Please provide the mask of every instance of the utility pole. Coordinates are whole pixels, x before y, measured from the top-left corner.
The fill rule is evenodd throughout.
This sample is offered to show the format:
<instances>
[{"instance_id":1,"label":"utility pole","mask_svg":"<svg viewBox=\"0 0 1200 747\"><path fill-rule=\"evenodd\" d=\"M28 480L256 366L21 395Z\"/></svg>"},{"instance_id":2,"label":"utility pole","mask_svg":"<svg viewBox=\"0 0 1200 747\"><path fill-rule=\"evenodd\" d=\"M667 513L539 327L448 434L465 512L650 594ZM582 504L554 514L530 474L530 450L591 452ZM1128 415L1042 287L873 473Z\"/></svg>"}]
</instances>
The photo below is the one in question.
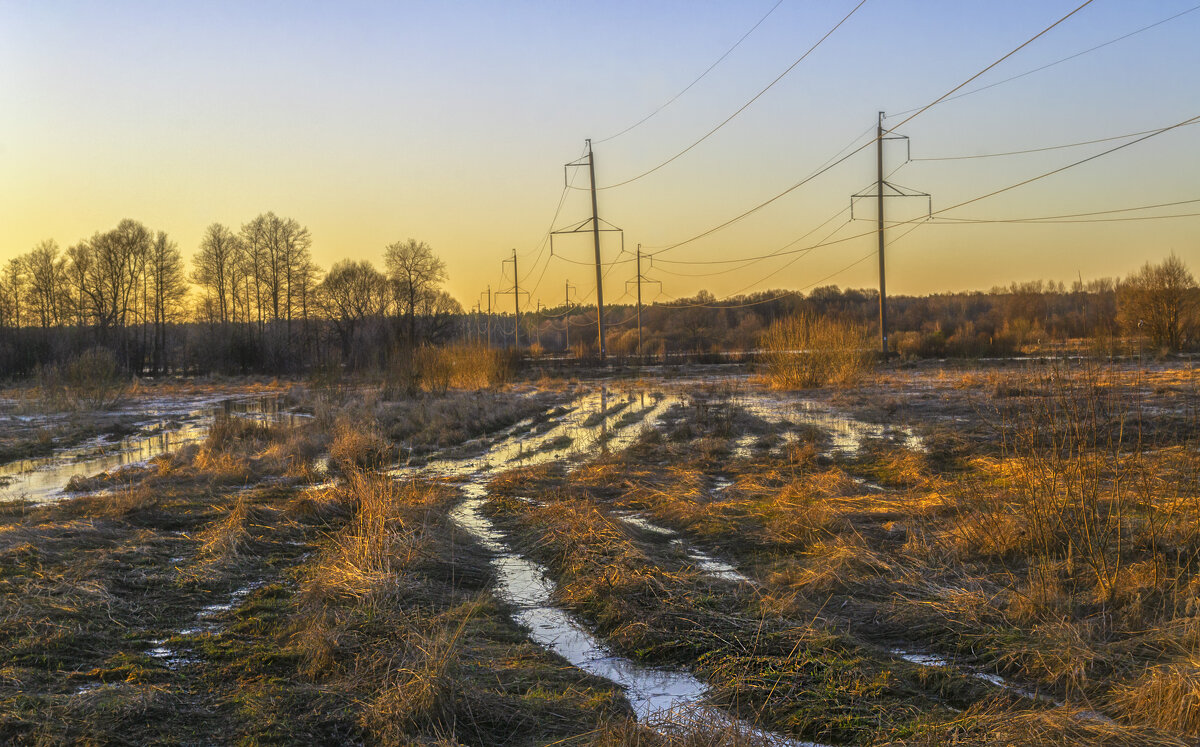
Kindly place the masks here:
<instances>
[{"instance_id":1,"label":"utility pole","mask_svg":"<svg viewBox=\"0 0 1200 747\"><path fill-rule=\"evenodd\" d=\"M878 113L877 136L877 175L878 211L877 230L878 240L879 282L879 312L881 343L881 350L885 360L888 354L888 341L886 299L885 252L884 184L883 157L884 132L882 123L885 113L881 111Z\"/></svg>"},{"instance_id":2,"label":"utility pole","mask_svg":"<svg viewBox=\"0 0 1200 747\"><path fill-rule=\"evenodd\" d=\"M637 317L638 339L638 355L640 360L643 354L642 337L642 321L641 317L642 303L642 298L641 289L642 283L641 260L641 244L639 243L637 248L636 259L637 283Z\"/></svg>"},{"instance_id":3,"label":"utility pole","mask_svg":"<svg viewBox=\"0 0 1200 747\"><path fill-rule=\"evenodd\" d=\"M604 326L603 278L600 242L601 231L622 232L622 255L624 251L622 230L606 221L607 228L601 228L598 212L597 191L592 144L591 140L587 139L587 165L589 173L592 213L591 218L583 221L570 228L550 232L550 252L554 255L554 236L558 235L583 233L587 230L585 226L590 222L593 239L596 277L597 311L597 333L599 357L602 362L606 357ZM585 166L581 158L564 165L564 186L568 188L572 186L566 172L572 168Z\"/></svg>"},{"instance_id":4,"label":"utility pole","mask_svg":"<svg viewBox=\"0 0 1200 747\"><path fill-rule=\"evenodd\" d=\"M538 348L541 348L540 339L540 334L541 310L542 306L540 298L537 303L537 311L535 317L535 334Z\"/></svg>"},{"instance_id":5,"label":"utility pole","mask_svg":"<svg viewBox=\"0 0 1200 747\"><path fill-rule=\"evenodd\" d=\"M570 292L572 287L567 279L565 282L565 304L564 321L565 343L565 352L569 355L571 350L570 345L569 333L570 325Z\"/></svg>"},{"instance_id":6,"label":"utility pole","mask_svg":"<svg viewBox=\"0 0 1200 747\"><path fill-rule=\"evenodd\" d=\"M637 354L640 359L643 355L642 332L642 286L643 282L655 283L661 286L661 282L649 279L644 276L641 270L641 264L642 254L641 245L639 242L636 253L636 278L632 281L626 281L626 289L629 282L636 282L637 286L636 299L637 297L637 319L638 339Z\"/></svg>"},{"instance_id":7,"label":"utility pole","mask_svg":"<svg viewBox=\"0 0 1200 747\"><path fill-rule=\"evenodd\" d=\"M489 348L492 347L492 292L489 284L486 294L488 299L487 312L487 344Z\"/></svg>"},{"instance_id":8,"label":"utility pole","mask_svg":"<svg viewBox=\"0 0 1200 747\"><path fill-rule=\"evenodd\" d=\"M514 283L511 290L496 292L500 294L512 293L514 296L514 312L515 316L514 331L515 349L520 350L520 317L519 298L522 292L519 286L519 274L517 252L514 247L512 259L503 260L503 264L512 261L513 265L513 279Z\"/></svg>"},{"instance_id":9,"label":"utility pole","mask_svg":"<svg viewBox=\"0 0 1200 747\"><path fill-rule=\"evenodd\" d=\"M593 155L591 138L587 139L592 212L596 281L598 346L600 361L605 361L605 345L603 316L604 312L602 281L599 226L596 185Z\"/></svg>"},{"instance_id":10,"label":"utility pole","mask_svg":"<svg viewBox=\"0 0 1200 747\"><path fill-rule=\"evenodd\" d=\"M514 326L515 344L515 349L520 350L520 322L519 299L520 292L519 287L519 278L517 254L514 247L512 260L514 267L513 273L514 285L514 304L515 322Z\"/></svg>"},{"instance_id":11,"label":"utility pole","mask_svg":"<svg viewBox=\"0 0 1200 747\"><path fill-rule=\"evenodd\" d=\"M923 197L927 199L929 207L929 215L932 215L932 199L929 194L896 185L887 181L884 174L884 140L908 140L908 136L889 134L883 127L885 112L878 112L876 144L877 148L876 160L877 174L873 190L861 192L851 195L851 219L855 220L854 207L857 200L869 198L878 200L877 211L877 223L879 278L879 316L881 352L886 360L889 351L888 335L885 248L885 213L884 202L886 198ZM911 160L910 154L906 159Z\"/></svg>"}]
</instances>

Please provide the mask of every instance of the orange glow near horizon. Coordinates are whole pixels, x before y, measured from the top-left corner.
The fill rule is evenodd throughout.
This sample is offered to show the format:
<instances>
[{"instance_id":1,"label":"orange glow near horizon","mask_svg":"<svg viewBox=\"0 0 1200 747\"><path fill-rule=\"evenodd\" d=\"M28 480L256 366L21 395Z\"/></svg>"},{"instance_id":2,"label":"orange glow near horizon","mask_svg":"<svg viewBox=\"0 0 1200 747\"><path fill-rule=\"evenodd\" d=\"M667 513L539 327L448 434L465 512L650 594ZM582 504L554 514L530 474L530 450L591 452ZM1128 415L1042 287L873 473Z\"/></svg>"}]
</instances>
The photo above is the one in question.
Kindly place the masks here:
<instances>
[{"instance_id":1,"label":"orange glow near horizon","mask_svg":"<svg viewBox=\"0 0 1200 747\"><path fill-rule=\"evenodd\" d=\"M648 122L611 142L598 142L651 112L704 70L773 4L694 7L689 4L473 4L452 8L362 3L323 7L279 3L190 6L123 2L110 5L9 3L0 10L0 263L51 237L64 248L130 217L169 234L189 256L210 222L237 227L266 210L294 218L312 230L314 260L325 269L341 258L368 259L381 266L384 245L410 237L428 242L448 264L448 290L469 309L487 286L508 286L500 262L518 249L524 288L540 283L530 304L559 305L566 279L586 298L595 285L591 269L538 252L562 189L562 164L579 156L586 136L596 137L597 178L603 186L643 171L694 141L757 93L854 5L786 3L704 80ZM873 123L877 109L899 111L934 100L1079 4L1024 1L986 9L943 0L933 3L869 3L753 106L688 154L645 179L599 194L600 216L625 230L625 249L674 243L727 220L807 176ZM1095 139L1172 124L1197 114L1200 12L1194 12L1051 68L936 107L904 127L914 158L1004 152ZM1098 223L923 225L889 247L889 292L901 295L980 289L1031 279L1071 280L1124 275L1174 252L1200 274L1200 217ZM664 298L822 285L874 286L878 279L873 257L874 235L742 267L698 263L774 252L837 213L876 178L870 150L723 231L664 254L645 273L663 282ZM960 218L1003 219L1081 213L1200 198L1199 126L1182 128L1005 194L947 213ZM887 143L892 182L932 194L935 211L1119 145L1115 142L1001 158L903 163L903 143ZM1091 6L978 81L982 86L1045 65L1189 9L1185 2ZM869 232L874 224L841 216L795 246ZM590 217L587 193L570 191L556 222L559 227ZM633 265L621 263L606 275L605 301L620 302ZM591 260L590 236L554 242L566 259ZM924 205L894 203L888 210L901 220L918 216ZM604 247L605 260L627 259L611 234ZM1199 202L1149 214L1200 213Z\"/></svg>"}]
</instances>

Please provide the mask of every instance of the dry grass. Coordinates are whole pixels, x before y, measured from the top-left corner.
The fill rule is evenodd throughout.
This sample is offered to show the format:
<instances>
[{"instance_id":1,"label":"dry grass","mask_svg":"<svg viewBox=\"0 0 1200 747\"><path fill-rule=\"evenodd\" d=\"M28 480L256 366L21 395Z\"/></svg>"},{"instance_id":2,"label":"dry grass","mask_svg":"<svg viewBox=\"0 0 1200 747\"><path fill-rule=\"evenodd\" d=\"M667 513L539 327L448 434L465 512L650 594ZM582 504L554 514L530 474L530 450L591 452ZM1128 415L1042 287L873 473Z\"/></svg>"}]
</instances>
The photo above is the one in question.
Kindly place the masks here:
<instances>
[{"instance_id":1,"label":"dry grass","mask_svg":"<svg viewBox=\"0 0 1200 747\"><path fill-rule=\"evenodd\" d=\"M393 461L395 450L385 439L374 422L352 421L346 417L338 421L329 451L331 458L343 471L349 473L359 470L380 468Z\"/></svg>"},{"instance_id":2,"label":"dry grass","mask_svg":"<svg viewBox=\"0 0 1200 747\"><path fill-rule=\"evenodd\" d=\"M97 347L86 351L65 364L43 368L37 376L40 410L44 412L60 411L65 409L88 410L109 409L122 399L130 389L131 378L122 373L113 353L106 348Z\"/></svg>"},{"instance_id":3,"label":"dry grass","mask_svg":"<svg viewBox=\"0 0 1200 747\"><path fill-rule=\"evenodd\" d=\"M1189 743L1151 728L1132 727L1096 719L1094 712L1087 709L1069 708L1055 708L1047 710L1016 710L1000 702L988 702L972 708L955 720L923 728L918 736L885 742L890 747L938 747L949 744L971 747L1042 747L1052 745L1063 745L1107 747L1182 747Z\"/></svg>"},{"instance_id":4,"label":"dry grass","mask_svg":"<svg viewBox=\"0 0 1200 747\"><path fill-rule=\"evenodd\" d=\"M327 431L338 420L316 418L293 428L222 421L207 441L146 465L93 481L108 492L41 507L23 504L0 509L0 743L162 743L184 734L214 743L542 744L591 732L598 724L619 723L628 712L617 688L565 667L527 641L487 591L487 559L445 516L456 492L438 483L400 483L351 465L337 487L301 491L296 484L312 477L311 462L338 434ZM370 427L367 438L344 433L337 450L345 463L379 462L377 444L389 444L374 416L388 414L387 425L435 442L505 424L547 408L539 398L474 393L385 405L376 398L324 393L333 408ZM229 494L228 484L242 483L255 489Z\"/></svg>"},{"instance_id":5,"label":"dry grass","mask_svg":"<svg viewBox=\"0 0 1200 747\"><path fill-rule=\"evenodd\" d=\"M251 529L258 513L244 496L239 496L223 517L213 522L197 535L199 546L199 556L205 563L216 563L237 560L251 547L253 540Z\"/></svg>"},{"instance_id":6,"label":"dry grass","mask_svg":"<svg viewBox=\"0 0 1200 747\"><path fill-rule=\"evenodd\" d=\"M868 375L873 367L874 357L865 330L848 322L803 312L796 316L778 320L763 334L760 345L764 351L764 359L767 369L767 380L774 389L805 389L832 385L846 387L855 385Z\"/></svg>"},{"instance_id":7,"label":"dry grass","mask_svg":"<svg viewBox=\"0 0 1200 747\"><path fill-rule=\"evenodd\" d=\"M1188 657L1179 662L1151 667L1139 678L1115 689L1112 698L1113 707L1130 721L1172 729L1192 737L1200 737L1200 668L1194 658Z\"/></svg>"},{"instance_id":8,"label":"dry grass","mask_svg":"<svg viewBox=\"0 0 1200 747\"><path fill-rule=\"evenodd\" d=\"M501 509L521 516L522 542L563 574L562 599L584 613L617 644L642 653L667 651L653 631L671 629L681 638L698 618L731 635L702 611L691 610L691 623L677 625L664 609L687 581L669 574L670 556L646 556L646 537L604 526L599 505L639 510L707 547L716 547L762 584L757 614L788 618L819 615L889 647L939 651L985 673L997 673L1077 706L1035 717L1037 703L990 689L1006 715L984 708L963 726L934 725L927 744L956 738L965 744L1176 744L1193 733L1194 665L1187 657L1200 643L1194 599L1200 587L1197 430L1186 418L1141 406L1149 389L1131 372L1057 368L1002 376L987 374L958 390L985 424L957 430L953 450L923 452L872 440L853 458L819 458L809 445L735 462L720 452L747 422L717 406L682 411L667 419L672 439L645 439L623 456L606 457L569 474L551 469L515 473L492 483L497 492L535 497L547 505L537 508L505 500ZM963 677L922 669L931 685L961 693ZM1115 725L1077 717L1078 703L1122 719ZM1188 397L1171 376L1154 397ZM714 474L733 483L714 491ZM882 484L885 490L862 485L857 476ZM596 504L580 504L582 490Z\"/></svg>"},{"instance_id":9,"label":"dry grass","mask_svg":"<svg viewBox=\"0 0 1200 747\"><path fill-rule=\"evenodd\" d=\"M863 657L853 644L804 618L779 618L795 609L773 603L746 586L724 584L704 574L682 551L661 545L607 516L592 499L579 495L580 486L573 483L567 492L539 493L539 505L502 497L492 502L502 525L510 526L521 547L547 564L559 582L558 601L584 615L615 648L650 662L682 664L711 683L714 697L725 707L785 733L830 741L860 741L906 722L919 708L938 708L905 691L894 674ZM739 743L728 728L704 728L678 735L682 744ZM596 464L586 477L595 482ZM757 743L748 736L743 743Z\"/></svg>"},{"instance_id":10,"label":"dry grass","mask_svg":"<svg viewBox=\"0 0 1200 747\"><path fill-rule=\"evenodd\" d=\"M394 360L387 374L384 393L386 398L391 399L414 396L421 391L444 396L450 389L477 390L497 387L511 380L517 362L510 352L481 345L456 344L441 346L424 346Z\"/></svg>"}]
</instances>

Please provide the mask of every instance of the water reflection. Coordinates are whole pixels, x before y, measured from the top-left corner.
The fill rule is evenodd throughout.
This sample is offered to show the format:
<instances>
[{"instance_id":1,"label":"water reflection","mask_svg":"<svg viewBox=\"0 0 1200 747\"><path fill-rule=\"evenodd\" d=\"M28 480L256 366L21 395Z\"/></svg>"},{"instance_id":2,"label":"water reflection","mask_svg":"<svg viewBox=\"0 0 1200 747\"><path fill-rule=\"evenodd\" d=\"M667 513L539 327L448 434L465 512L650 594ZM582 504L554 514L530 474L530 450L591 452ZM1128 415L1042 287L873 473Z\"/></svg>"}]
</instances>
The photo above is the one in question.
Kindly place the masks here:
<instances>
[{"instance_id":1,"label":"water reflection","mask_svg":"<svg viewBox=\"0 0 1200 747\"><path fill-rule=\"evenodd\" d=\"M277 396L241 399L225 399L200 408L173 412L168 408L159 408L143 411L150 419L141 423L142 433L111 442L99 439L58 451L47 457L19 460L0 466L0 502L23 498L34 501L44 501L61 496L61 492L74 476L87 477L147 461L160 455L173 452L186 445L203 441L217 417L239 417L266 423L292 424L305 416L283 409Z\"/></svg>"},{"instance_id":2,"label":"water reflection","mask_svg":"<svg viewBox=\"0 0 1200 747\"><path fill-rule=\"evenodd\" d=\"M474 459L433 461L423 470L444 476L468 476L462 490L467 497L451 511L450 518L493 554L497 594L514 607L513 618L538 644L558 654L574 666L620 685L639 719L669 733L693 725L722 728L741 742L796 747L820 747L756 728L704 703L708 687L688 672L648 667L616 654L569 613L551 603L555 585L541 565L513 551L482 510L487 500L486 480L518 461L523 464L537 464L583 456L597 450L621 450L631 445L639 432L634 423L655 425L670 406L684 401L678 397L656 397L648 404L644 393L610 408L607 389L602 388L598 393L578 398L553 427L535 438L524 434L501 439L489 452ZM728 565L695 550L688 558L706 571L741 583L746 578ZM623 415L609 431L609 416L638 402L638 410ZM565 436L571 438L571 446L557 446Z\"/></svg>"}]
</instances>

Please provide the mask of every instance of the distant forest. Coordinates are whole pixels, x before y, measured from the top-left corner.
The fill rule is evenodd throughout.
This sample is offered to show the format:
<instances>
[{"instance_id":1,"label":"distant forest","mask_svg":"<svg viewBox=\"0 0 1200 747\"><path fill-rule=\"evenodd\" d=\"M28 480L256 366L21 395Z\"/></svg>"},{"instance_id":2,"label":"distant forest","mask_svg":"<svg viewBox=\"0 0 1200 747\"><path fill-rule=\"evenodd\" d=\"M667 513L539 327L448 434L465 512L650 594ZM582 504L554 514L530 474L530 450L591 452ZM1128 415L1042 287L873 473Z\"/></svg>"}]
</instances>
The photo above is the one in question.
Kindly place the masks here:
<instances>
[{"instance_id":1,"label":"distant forest","mask_svg":"<svg viewBox=\"0 0 1200 747\"><path fill-rule=\"evenodd\" d=\"M420 346L456 343L513 347L517 330L513 314L468 312L444 290L446 267L427 244L411 239L386 246L382 270L367 261L341 260L324 273L311 261L311 233L294 219L264 213L235 230L218 223L209 226L188 267L175 241L131 219L63 250L52 239L9 261L0 272L0 378L21 378L75 360L88 351L106 349L122 369L138 375L195 374L289 374L330 368L356 370L385 368ZM906 358L1000 356L1082 342L1104 351L1175 352L1197 348L1200 290L1185 264L1173 255L1157 264L1148 264L1127 277L1072 283L1033 281L980 292L888 297L891 350ZM878 291L827 286L802 294L779 290L719 300L703 290L693 298L642 307L641 354L650 358L752 351L773 321L804 311L855 322L878 336ZM524 355L591 357L597 354L596 308L559 306L520 314L520 347ZM637 307L615 304L605 308L607 353L614 356L638 355Z\"/></svg>"}]
</instances>

